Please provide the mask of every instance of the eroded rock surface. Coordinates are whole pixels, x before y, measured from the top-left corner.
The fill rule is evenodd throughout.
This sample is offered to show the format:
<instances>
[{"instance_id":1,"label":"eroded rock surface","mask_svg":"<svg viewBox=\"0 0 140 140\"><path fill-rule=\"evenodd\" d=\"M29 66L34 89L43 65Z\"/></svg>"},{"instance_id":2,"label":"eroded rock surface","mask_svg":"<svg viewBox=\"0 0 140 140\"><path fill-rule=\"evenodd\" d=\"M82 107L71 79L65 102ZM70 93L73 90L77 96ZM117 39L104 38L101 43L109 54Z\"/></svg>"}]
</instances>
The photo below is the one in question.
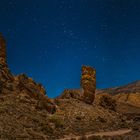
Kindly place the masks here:
<instances>
[{"instance_id":1,"label":"eroded rock surface","mask_svg":"<svg viewBox=\"0 0 140 140\"><path fill-rule=\"evenodd\" d=\"M2 83L8 81L12 81L13 79L13 77L11 73L8 68L7 64L6 55L6 42L2 35L0 33L0 82L2 86Z\"/></svg>"},{"instance_id":2,"label":"eroded rock surface","mask_svg":"<svg viewBox=\"0 0 140 140\"><path fill-rule=\"evenodd\" d=\"M94 68L87 66L82 66L81 82L80 80L81 84L81 88L79 89L68 89L64 90L64 91L58 98L64 99L68 99L72 98L84 101L85 103L92 104L95 98L96 82L96 72Z\"/></svg>"},{"instance_id":3,"label":"eroded rock surface","mask_svg":"<svg viewBox=\"0 0 140 140\"><path fill-rule=\"evenodd\" d=\"M95 98L96 83L96 72L94 68L87 66L82 66L82 70L81 85L82 89L83 87L84 93L84 101L87 103L92 104Z\"/></svg>"},{"instance_id":4,"label":"eroded rock surface","mask_svg":"<svg viewBox=\"0 0 140 140\"><path fill-rule=\"evenodd\" d=\"M54 103L46 96L46 92L43 86L42 85L37 83L32 79L28 77L24 74L21 74L17 76L14 76L10 71L7 64L6 47L6 42L3 36L0 33L0 94L18 94L23 97L28 96L29 96L32 98L36 99L38 103L37 102L36 108L41 109L45 109L50 113L54 113L56 109Z\"/></svg>"}]
</instances>

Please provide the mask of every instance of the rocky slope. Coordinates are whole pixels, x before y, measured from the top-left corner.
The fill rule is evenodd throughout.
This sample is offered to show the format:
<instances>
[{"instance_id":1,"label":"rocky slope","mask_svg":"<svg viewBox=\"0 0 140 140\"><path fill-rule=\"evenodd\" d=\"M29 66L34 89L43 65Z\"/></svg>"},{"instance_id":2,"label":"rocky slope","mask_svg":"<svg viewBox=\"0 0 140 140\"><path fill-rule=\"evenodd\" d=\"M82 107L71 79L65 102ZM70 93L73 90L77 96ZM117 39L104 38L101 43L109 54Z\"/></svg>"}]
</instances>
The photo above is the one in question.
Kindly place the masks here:
<instances>
[{"instance_id":1,"label":"rocky slope","mask_svg":"<svg viewBox=\"0 0 140 140\"><path fill-rule=\"evenodd\" d=\"M140 81L134 81L136 82L130 83L130 84L119 87L114 88L110 88L101 90L97 90L96 93L97 94L102 94L106 93L114 96L114 97L117 101L122 102L138 107L140 107Z\"/></svg>"},{"instance_id":2,"label":"rocky slope","mask_svg":"<svg viewBox=\"0 0 140 140\"><path fill-rule=\"evenodd\" d=\"M118 87L105 89L99 90L97 90L97 93L109 93L114 95L122 93L128 94L126 93L140 93L140 81L135 81L135 82L122 86Z\"/></svg>"}]
</instances>

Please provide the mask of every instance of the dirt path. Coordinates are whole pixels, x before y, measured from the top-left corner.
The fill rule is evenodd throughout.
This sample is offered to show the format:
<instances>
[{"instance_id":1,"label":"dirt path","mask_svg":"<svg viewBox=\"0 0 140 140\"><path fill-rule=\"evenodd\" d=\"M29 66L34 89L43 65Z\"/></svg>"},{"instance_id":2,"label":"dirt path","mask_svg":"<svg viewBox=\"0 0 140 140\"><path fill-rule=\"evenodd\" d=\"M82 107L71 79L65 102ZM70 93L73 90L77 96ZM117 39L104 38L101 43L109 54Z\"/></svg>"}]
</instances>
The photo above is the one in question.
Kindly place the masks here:
<instances>
[{"instance_id":1,"label":"dirt path","mask_svg":"<svg viewBox=\"0 0 140 140\"><path fill-rule=\"evenodd\" d=\"M91 139L92 137L101 136L102 137L103 136L107 136L111 137L114 136L118 136L126 134L132 132L132 130L130 129L123 129L115 131L101 132L97 132L92 134L88 134L84 136L77 136L73 137L75 136L71 137L69 137L62 139L58 139L61 140L80 140L81 138L85 138L85 140Z\"/></svg>"},{"instance_id":2,"label":"dirt path","mask_svg":"<svg viewBox=\"0 0 140 140\"><path fill-rule=\"evenodd\" d=\"M114 131L103 132L99 132L91 135L98 136L113 136L122 135L128 133L129 133L133 130L129 129L124 129L120 130Z\"/></svg>"}]
</instances>

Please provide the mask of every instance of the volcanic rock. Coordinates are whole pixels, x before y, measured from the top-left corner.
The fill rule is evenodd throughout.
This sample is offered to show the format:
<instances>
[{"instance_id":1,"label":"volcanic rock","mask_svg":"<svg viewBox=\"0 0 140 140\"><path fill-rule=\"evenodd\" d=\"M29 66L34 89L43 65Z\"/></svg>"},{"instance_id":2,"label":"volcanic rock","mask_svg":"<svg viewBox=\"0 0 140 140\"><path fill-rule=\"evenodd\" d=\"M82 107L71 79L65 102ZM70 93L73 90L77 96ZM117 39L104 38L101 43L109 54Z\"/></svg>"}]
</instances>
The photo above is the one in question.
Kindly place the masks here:
<instances>
[{"instance_id":1,"label":"volcanic rock","mask_svg":"<svg viewBox=\"0 0 140 140\"><path fill-rule=\"evenodd\" d=\"M126 103L133 106L140 107L140 81L135 81L135 82L122 86L113 88L109 88L100 90L96 90L96 95L99 96L105 94L103 93L107 94L112 95L114 99L115 98L118 101L124 103Z\"/></svg>"},{"instance_id":2,"label":"volcanic rock","mask_svg":"<svg viewBox=\"0 0 140 140\"><path fill-rule=\"evenodd\" d=\"M61 95L56 98L61 99L69 99L73 98L74 99L83 100L83 90L81 89L65 89Z\"/></svg>"},{"instance_id":3,"label":"volcanic rock","mask_svg":"<svg viewBox=\"0 0 140 140\"><path fill-rule=\"evenodd\" d=\"M96 79L95 75L96 77L96 72L94 68L87 66L82 66L82 70L81 85L82 89L83 87L84 93L84 101L87 103L92 104L95 98L96 83Z\"/></svg>"},{"instance_id":4,"label":"volcanic rock","mask_svg":"<svg viewBox=\"0 0 140 140\"><path fill-rule=\"evenodd\" d=\"M8 68L7 64L6 55L6 42L2 35L0 33L0 85L1 85L4 83L2 82L9 81L13 80L13 77L11 73Z\"/></svg>"},{"instance_id":5,"label":"volcanic rock","mask_svg":"<svg viewBox=\"0 0 140 140\"><path fill-rule=\"evenodd\" d=\"M9 69L7 64L6 49L6 42L2 35L0 33L0 93L3 94L19 94L20 98L21 97L29 96L37 100L38 102L36 106L36 108L41 109L45 109L50 113L54 113L56 109L54 103L46 96L46 92L42 85L37 83L32 79L28 77L24 74L21 74L17 76L12 75L12 74Z\"/></svg>"}]
</instances>

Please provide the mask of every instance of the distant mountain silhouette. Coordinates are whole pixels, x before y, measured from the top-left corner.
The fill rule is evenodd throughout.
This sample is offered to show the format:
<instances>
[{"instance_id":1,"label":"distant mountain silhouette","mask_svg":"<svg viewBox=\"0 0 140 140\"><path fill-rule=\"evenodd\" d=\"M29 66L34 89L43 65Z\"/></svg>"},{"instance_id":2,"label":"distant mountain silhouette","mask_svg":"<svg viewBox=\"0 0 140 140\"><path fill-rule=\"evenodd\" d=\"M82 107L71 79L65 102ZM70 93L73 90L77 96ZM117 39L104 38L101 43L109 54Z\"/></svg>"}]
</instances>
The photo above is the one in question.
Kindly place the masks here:
<instances>
[{"instance_id":1,"label":"distant mountain silhouette","mask_svg":"<svg viewBox=\"0 0 140 140\"><path fill-rule=\"evenodd\" d=\"M135 93L140 92L140 81L137 81L130 83L126 85L120 86L121 87L110 88L99 90L96 91L97 95L99 93L108 93L114 95L122 93Z\"/></svg>"}]
</instances>

